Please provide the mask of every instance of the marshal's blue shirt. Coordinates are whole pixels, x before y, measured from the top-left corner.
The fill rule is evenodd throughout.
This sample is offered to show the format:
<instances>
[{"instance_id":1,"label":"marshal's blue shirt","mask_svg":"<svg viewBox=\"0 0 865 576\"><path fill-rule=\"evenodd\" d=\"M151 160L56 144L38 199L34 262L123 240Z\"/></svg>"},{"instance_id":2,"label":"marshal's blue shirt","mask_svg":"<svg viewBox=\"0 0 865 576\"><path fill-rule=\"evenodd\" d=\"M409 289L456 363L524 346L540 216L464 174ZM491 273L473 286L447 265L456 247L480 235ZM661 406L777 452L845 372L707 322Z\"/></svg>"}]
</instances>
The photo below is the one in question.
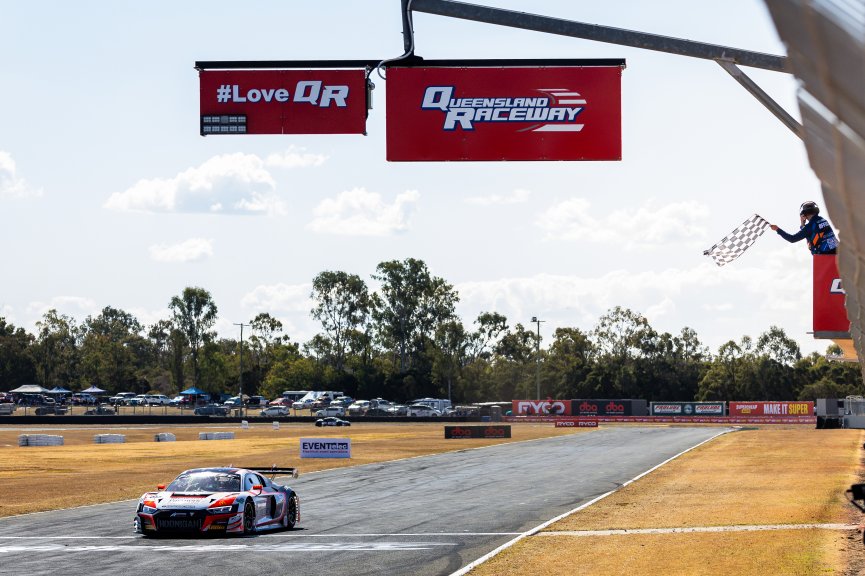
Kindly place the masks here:
<instances>
[{"instance_id":1,"label":"marshal's blue shirt","mask_svg":"<svg viewBox=\"0 0 865 576\"><path fill-rule=\"evenodd\" d=\"M806 238L810 250L812 254L835 254L838 244L837 238L828 221L816 214L803 226L800 229L798 233L792 235L787 233L779 227L776 233L789 242L794 243Z\"/></svg>"}]
</instances>

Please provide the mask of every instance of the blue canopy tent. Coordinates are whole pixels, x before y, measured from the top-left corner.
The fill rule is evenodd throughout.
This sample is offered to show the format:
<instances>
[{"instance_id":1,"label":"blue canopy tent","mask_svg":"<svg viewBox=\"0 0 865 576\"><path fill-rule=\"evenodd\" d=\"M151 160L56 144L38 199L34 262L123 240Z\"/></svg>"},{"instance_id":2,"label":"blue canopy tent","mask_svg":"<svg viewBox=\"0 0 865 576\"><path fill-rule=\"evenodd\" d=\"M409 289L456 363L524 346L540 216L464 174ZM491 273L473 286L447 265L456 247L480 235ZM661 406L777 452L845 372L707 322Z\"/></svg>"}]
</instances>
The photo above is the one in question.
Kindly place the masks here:
<instances>
[{"instance_id":1,"label":"blue canopy tent","mask_svg":"<svg viewBox=\"0 0 865 576\"><path fill-rule=\"evenodd\" d=\"M208 394L207 392L194 386L180 392L181 395L190 396L194 397L192 404L194 406L199 404L199 397L203 397L207 398Z\"/></svg>"}]
</instances>

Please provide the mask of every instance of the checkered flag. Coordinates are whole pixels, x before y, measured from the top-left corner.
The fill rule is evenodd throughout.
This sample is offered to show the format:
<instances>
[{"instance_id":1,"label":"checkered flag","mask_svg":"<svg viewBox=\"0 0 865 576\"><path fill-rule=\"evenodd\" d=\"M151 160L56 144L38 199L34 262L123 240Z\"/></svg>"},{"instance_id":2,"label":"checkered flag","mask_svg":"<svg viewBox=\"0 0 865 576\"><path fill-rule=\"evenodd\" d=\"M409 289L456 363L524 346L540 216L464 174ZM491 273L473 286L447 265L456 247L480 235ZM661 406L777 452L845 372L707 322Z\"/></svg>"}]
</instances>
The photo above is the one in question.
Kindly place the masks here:
<instances>
[{"instance_id":1,"label":"checkered flag","mask_svg":"<svg viewBox=\"0 0 865 576\"><path fill-rule=\"evenodd\" d=\"M710 248L704 251L704 255L710 256L715 262L720 267L736 259L743 254L770 225L767 221L755 213L732 232Z\"/></svg>"}]
</instances>

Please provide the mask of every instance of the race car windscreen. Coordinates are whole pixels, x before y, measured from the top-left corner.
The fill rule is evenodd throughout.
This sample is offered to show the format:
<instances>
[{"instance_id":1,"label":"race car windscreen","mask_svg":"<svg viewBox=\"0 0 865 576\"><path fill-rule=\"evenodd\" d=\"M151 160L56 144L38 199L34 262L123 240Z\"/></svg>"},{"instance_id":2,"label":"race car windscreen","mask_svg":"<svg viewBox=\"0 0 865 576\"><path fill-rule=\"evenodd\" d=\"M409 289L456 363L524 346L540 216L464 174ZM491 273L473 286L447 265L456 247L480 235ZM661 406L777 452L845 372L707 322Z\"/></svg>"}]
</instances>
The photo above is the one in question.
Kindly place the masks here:
<instances>
[{"instance_id":1,"label":"race car windscreen","mask_svg":"<svg viewBox=\"0 0 865 576\"><path fill-rule=\"evenodd\" d=\"M180 475L165 489L170 492L239 492L241 489L241 483L240 476L236 474L209 472L200 472L196 473Z\"/></svg>"}]
</instances>

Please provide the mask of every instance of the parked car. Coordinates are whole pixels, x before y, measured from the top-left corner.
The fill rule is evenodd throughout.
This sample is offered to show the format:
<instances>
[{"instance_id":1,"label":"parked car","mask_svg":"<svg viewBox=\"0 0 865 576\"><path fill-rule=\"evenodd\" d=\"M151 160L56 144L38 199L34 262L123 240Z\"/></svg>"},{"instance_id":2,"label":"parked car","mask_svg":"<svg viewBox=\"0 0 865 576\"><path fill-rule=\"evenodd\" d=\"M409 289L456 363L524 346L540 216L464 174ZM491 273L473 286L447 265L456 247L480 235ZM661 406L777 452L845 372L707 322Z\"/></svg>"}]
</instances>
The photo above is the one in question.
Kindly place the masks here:
<instances>
[{"instance_id":1,"label":"parked car","mask_svg":"<svg viewBox=\"0 0 865 576\"><path fill-rule=\"evenodd\" d=\"M96 405L98 402L96 397L88 393L74 393L71 398L71 403L74 405Z\"/></svg>"},{"instance_id":2,"label":"parked car","mask_svg":"<svg viewBox=\"0 0 865 576\"><path fill-rule=\"evenodd\" d=\"M341 419L336 417L328 417L326 418L322 418L315 421L315 425L320 427L325 426L351 426L350 422Z\"/></svg>"},{"instance_id":3,"label":"parked car","mask_svg":"<svg viewBox=\"0 0 865 576\"><path fill-rule=\"evenodd\" d=\"M307 409L311 408L315 400L311 398L306 398L293 402L292 408L296 410Z\"/></svg>"},{"instance_id":4,"label":"parked car","mask_svg":"<svg viewBox=\"0 0 865 576\"><path fill-rule=\"evenodd\" d=\"M369 408L370 403L366 400L357 400L348 407L348 414L354 416L364 415Z\"/></svg>"},{"instance_id":5,"label":"parked car","mask_svg":"<svg viewBox=\"0 0 865 576\"><path fill-rule=\"evenodd\" d=\"M392 414L387 410L383 408L371 408L365 412L365 416L372 417L392 416Z\"/></svg>"},{"instance_id":6,"label":"parked car","mask_svg":"<svg viewBox=\"0 0 865 576\"><path fill-rule=\"evenodd\" d=\"M0 415L12 415L18 407L10 401L8 402L4 400L3 402L0 402Z\"/></svg>"},{"instance_id":7,"label":"parked car","mask_svg":"<svg viewBox=\"0 0 865 576\"><path fill-rule=\"evenodd\" d=\"M260 416L265 417L275 417L290 416L290 409L285 406L269 406L260 412Z\"/></svg>"},{"instance_id":8,"label":"parked car","mask_svg":"<svg viewBox=\"0 0 865 576\"><path fill-rule=\"evenodd\" d=\"M415 417L437 417L442 415L438 410L426 405L417 404L412 405L408 406L408 415Z\"/></svg>"},{"instance_id":9,"label":"parked car","mask_svg":"<svg viewBox=\"0 0 865 576\"><path fill-rule=\"evenodd\" d=\"M245 404L250 407L263 407L267 406L268 402L266 398L262 396L251 396L246 400Z\"/></svg>"},{"instance_id":10,"label":"parked car","mask_svg":"<svg viewBox=\"0 0 865 576\"><path fill-rule=\"evenodd\" d=\"M109 403L115 406L127 404L126 403L127 400L136 396L135 392L121 392L116 395L109 398Z\"/></svg>"},{"instance_id":11,"label":"parked car","mask_svg":"<svg viewBox=\"0 0 865 576\"><path fill-rule=\"evenodd\" d=\"M351 405L354 401L353 397L348 396L344 395L343 396L339 396L334 400L341 402L343 406L347 407Z\"/></svg>"},{"instance_id":12,"label":"parked car","mask_svg":"<svg viewBox=\"0 0 865 576\"><path fill-rule=\"evenodd\" d=\"M145 398L145 403L152 406L154 405L165 406L169 405L171 400L165 395L160 394L158 395L147 395Z\"/></svg>"},{"instance_id":13,"label":"parked car","mask_svg":"<svg viewBox=\"0 0 865 576\"><path fill-rule=\"evenodd\" d=\"M127 405L134 406L142 406L146 404L146 396L148 395L143 394L139 394L129 399L126 402Z\"/></svg>"},{"instance_id":14,"label":"parked car","mask_svg":"<svg viewBox=\"0 0 865 576\"><path fill-rule=\"evenodd\" d=\"M114 415L115 413L114 409L106 405L100 405L85 411L84 415Z\"/></svg>"},{"instance_id":15,"label":"parked car","mask_svg":"<svg viewBox=\"0 0 865 576\"><path fill-rule=\"evenodd\" d=\"M284 397L280 397L273 400L268 403L269 406L283 406L287 408L291 408L293 403L291 399Z\"/></svg>"},{"instance_id":16,"label":"parked car","mask_svg":"<svg viewBox=\"0 0 865 576\"><path fill-rule=\"evenodd\" d=\"M340 416L345 416L345 408L341 406L328 406L316 411L315 415L319 417Z\"/></svg>"},{"instance_id":17,"label":"parked car","mask_svg":"<svg viewBox=\"0 0 865 576\"><path fill-rule=\"evenodd\" d=\"M394 404L386 410L392 416L408 416L408 406L399 404Z\"/></svg>"},{"instance_id":18,"label":"parked car","mask_svg":"<svg viewBox=\"0 0 865 576\"><path fill-rule=\"evenodd\" d=\"M223 405L215 404L209 404L195 408L194 413L196 415L204 415L227 416L229 413L229 408Z\"/></svg>"},{"instance_id":19,"label":"parked car","mask_svg":"<svg viewBox=\"0 0 865 576\"><path fill-rule=\"evenodd\" d=\"M313 402L311 406L311 410L315 411L320 410L329 406L332 401L329 397L321 397Z\"/></svg>"}]
</instances>

